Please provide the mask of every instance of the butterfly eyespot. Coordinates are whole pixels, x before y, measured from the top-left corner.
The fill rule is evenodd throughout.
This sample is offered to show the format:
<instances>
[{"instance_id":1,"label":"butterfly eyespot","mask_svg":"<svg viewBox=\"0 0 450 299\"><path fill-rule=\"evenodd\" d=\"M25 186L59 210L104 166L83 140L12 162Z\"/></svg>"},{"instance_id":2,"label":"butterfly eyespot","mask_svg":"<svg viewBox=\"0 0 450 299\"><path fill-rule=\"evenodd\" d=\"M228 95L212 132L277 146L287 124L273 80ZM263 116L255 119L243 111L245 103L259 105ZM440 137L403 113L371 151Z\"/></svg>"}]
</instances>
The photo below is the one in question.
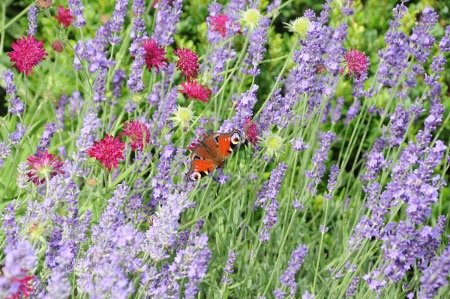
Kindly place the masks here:
<instances>
[{"instance_id":1,"label":"butterfly eyespot","mask_svg":"<svg viewBox=\"0 0 450 299\"><path fill-rule=\"evenodd\" d=\"M193 172L189 175L189 179L192 181L196 181L200 179L201 179L202 175L198 172Z\"/></svg>"},{"instance_id":2,"label":"butterfly eyespot","mask_svg":"<svg viewBox=\"0 0 450 299\"><path fill-rule=\"evenodd\" d=\"M239 133L235 132L231 137L231 143L236 145L239 144L240 140L240 137Z\"/></svg>"}]
</instances>

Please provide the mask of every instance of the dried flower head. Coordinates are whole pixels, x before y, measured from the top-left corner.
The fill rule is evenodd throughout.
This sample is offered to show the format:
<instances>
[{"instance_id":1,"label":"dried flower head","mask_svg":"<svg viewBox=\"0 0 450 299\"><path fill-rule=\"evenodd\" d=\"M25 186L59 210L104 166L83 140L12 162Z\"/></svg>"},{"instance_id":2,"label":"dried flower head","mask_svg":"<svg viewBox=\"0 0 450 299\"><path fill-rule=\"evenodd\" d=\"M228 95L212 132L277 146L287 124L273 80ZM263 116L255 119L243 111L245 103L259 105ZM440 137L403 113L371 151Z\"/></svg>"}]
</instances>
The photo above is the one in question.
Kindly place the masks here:
<instances>
[{"instance_id":1,"label":"dried flower head","mask_svg":"<svg viewBox=\"0 0 450 299\"><path fill-rule=\"evenodd\" d=\"M138 148L143 151L144 145L148 145L148 144L150 140L150 132L148 128L143 124L137 121L130 121L132 122L128 122L124 123L124 132L120 133L121 136L126 136L132 139L131 146L133 151L135 151L137 147Z\"/></svg>"},{"instance_id":2,"label":"dried flower head","mask_svg":"<svg viewBox=\"0 0 450 299\"><path fill-rule=\"evenodd\" d=\"M188 98L193 99L197 99L203 102L207 102L211 95L211 90L205 86L197 83L197 81L194 81L190 82L182 82L181 84L184 89L178 91L185 94Z\"/></svg>"},{"instance_id":3,"label":"dried flower head","mask_svg":"<svg viewBox=\"0 0 450 299\"><path fill-rule=\"evenodd\" d=\"M145 63L150 71L151 67L155 67L158 71L160 67L165 65L167 61L167 58L163 57L167 54L166 53L163 47L158 47L158 46L155 40L146 40L143 45L145 53L144 56Z\"/></svg>"},{"instance_id":4,"label":"dried flower head","mask_svg":"<svg viewBox=\"0 0 450 299\"><path fill-rule=\"evenodd\" d=\"M43 152L39 151L36 156L33 155L27 158L27 163L31 168L28 174L30 180L37 185L41 184L58 174L64 174L64 171L60 169L64 163L60 159L60 158L48 153L48 151Z\"/></svg>"},{"instance_id":5,"label":"dried flower head","mask_svg":"<svg viewBox=\"0 0 450 299\"><path fill-rule=\"evenodd\" d=\"M61 52L63 51L63 47L60 41L55 41L54 43L53 41L52 48L52 49L56 51L57 52Z\"/></svg>"},{"instance_id":6,"label":"dried flower head","mask_svg":"<svg viewBox=\"0 0 450 299\"><path fill-rule=\"evenodd\" d=\"M219 33L223 37L225 37L227 32L226 25L229 20L228 16L223 14L217 14L219 15L209 17L209 21L212 27L212 31L215 31Z\"/></svg>"},{"instance_id":7,"label":"dried flower head","mask_svg":"<svg viewBox=\"0 0 450 299\"><path fill-rule=\"evenodd\" d=\"M61 4L58 8L58 14L54 16L65 28L69 26L74 20L74 19L70 13L70 9L65 9Z\"/></svg>"},{"instance_id":8,"label":"dried flower head","mask_svg":"<svg viewBox=\"0 0 450 299\"><path fill-rule=\"evenodd\" d=\"M199 65L198 58L197 54L193 51L185 48L181 49L175 49L174 54L178 56L178 60L176 64L176 66L182 73L186 78L189 81L191 81L197 77L199 70Z\"/></svg>"},{"instance_id":9,"label":"dried flower head","mask_svg":"<svg viewBox=\"0 0 450 299\"><path fill-rule=\"evenodd\" d=\"M344 58L348 73L349 76L355 76L358 80L363 75L367 73L369 65L369 61L366 55L358 50L352 49L349 52L344 55ZM343 69L340 70L343 71Z\"/></svg>"},{"instance_id":10,"label":"dried flower head","mask_svg":"<svg viewBox=\"0 0 450 299\"><path fill-rule=\"evenodd\" d=\"M15 63L14 65L18 71L23 73L27 76L32 73L32 68L38 65L41 61L45 60L45 56L49 55L44 50L42 41L38 41L32 36L25 36L12 43L13 52L8 53L11 62Z\"/></svg>"},{"instance_id":11,"label":"dried flower head","mask_svg":"<svg viewBox=\"0 0 450 299\"><path fill-rule=\"evenodd\" d=\"M125 143L120 142L120 138L118 137L114 139L114 136L106 135L104 139L99 142L95 142L94 144L87 152L90 156L101 162L103 166L109 170L113 168L117 168L119 161L120 160L124 159L123 152L125 148Z\"/></svg>"},{"instance_id":12,"label":"dried flower head","mask_svg":"<svg viewBox=\"0 0 450 299\"><path fill-rule=\"evenodd\" d=\"M266 149L266 151L269 157L276 156L281 153L283 153L283 149L284 143L283 139L278 135L271 133L267 135L263 137L265 138L261 138L261 146Z\"/></svg>"},{"instance_id":13,"label":"dried flower head","mask_svg":"<svg viewBox=\"0 0 450 299\"><path fill-rule=\"evenodd\" d=\"M243 25L247 26L252 30L257 27L259 26L259 21L261 20L262 16L258 9L250 8L245 11L241 12L241 21L245 24Z\"/></svg>"},{"instance_id":14,"label":"dried flower head","mask_svg":"<svg viewBox=\"0 0 450 299\"><path fill-rule=\"evenodd\" d=\"M52 5L52 0L38 0L36 4L37 4L37 6L44 10L50 8Z\"/></svg>"},{"instance_id":15,"label":"dried flower head","mask_svg":"<svg viewBox=\"0 0 450 299\"><path fill-rule=\"evenodd\" d=\"M184 107L178 106L176 111L174 112L174 116L170 117L169 119L173 121L176 125L179 125L183 127L188 127L192 119L194 114L190 107Z\"/></svg>"},{"instance_id":16,"label":"dried flower head","mask_svg":"<svg viewBox=\"0 0 450 299\"><path fill-rule=\"evenodd\" d=\"M308 30L310 26L310 22L308 18L304 17L299 17L289 23L285 23L287 29L292 32L298 34L302 39L306 38L306 35Z\"/></svg>"}]
</instances>

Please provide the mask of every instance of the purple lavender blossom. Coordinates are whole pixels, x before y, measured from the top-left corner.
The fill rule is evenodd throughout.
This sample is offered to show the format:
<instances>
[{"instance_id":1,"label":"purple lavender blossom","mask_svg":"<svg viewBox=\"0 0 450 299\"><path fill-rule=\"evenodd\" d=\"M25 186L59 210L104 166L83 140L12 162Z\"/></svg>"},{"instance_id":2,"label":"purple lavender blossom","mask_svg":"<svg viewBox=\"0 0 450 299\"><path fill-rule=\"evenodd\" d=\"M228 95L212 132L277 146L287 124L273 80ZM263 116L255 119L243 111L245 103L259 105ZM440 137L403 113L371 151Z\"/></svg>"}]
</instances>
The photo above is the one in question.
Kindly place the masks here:
<instances>
[{"instance_id":1,"label":"purple lavender blossom","mask_svg":"<svg viewBox=\"0 0 450 299\"><path fill-rule=\"evenodd\" d=\"M327 227L322 226L324 225L320 225L319 227L319 231L322 232L320 233L324 235L325 234L329 231L329 228Z\"/></svg>"},{"instance_id":2,"label":"purple lavender blossom","mask_svg":"<svg viewBox=\"0 0 450 299\"><path fill-rule=\"evenodd\" d=\"M429 266L428 268L423 271L423 275L420 280L421 280L421 284L419 293L417 298L429 299L433 298L438 293L439 289L448 284L447 278L450 273L450 246L447 247L440 256L435 259Z\"/></svg>"},{"instance_id":3,"label":"purple lavender blossom","mask_svg":"<svg viewBox=\"0 0 450 299\"><path fill-rule=\"evenodd\" d=\"M78 91L74 91L70 97L69 100L69 108L68 106L69 115L74 118L78 116L77 115L80 111L81 113L83 101L81 95Z\"/></svg>"},{"instance_id":4,"label":"purple lavender blossom","mask_svg":"<svg viewBox=\"0 0 450 299\"><path fill-rule=\"evenodd\" d=\"M182 9L182 0L174 0L171 7L167 1L159 1L159 8L156 16L156 20L155 29L151 37L151 39L156 41L159 46L167 46L171 45L174 41L173 37L176 32L176 26L179 21L181 15Z\"/></svg>"},{"instance_id":5,"label":"purple lavender blossom","mask_svg":"<svg viewBox=\"0 0 450 299\"><path fill-rule=\"evenodd\" d=\"M288 263L288 267L285 271L280 277L280 282L285 286L290 288L290 296L294 299L296 294L297 288L297 284L295 278L296 274L304 262L304 258L308 252L308 248L304 245L299 245L291 254L291 258Z\"/></svg>"},{"instance_id":6,"label":"purple lavender blossom","mask_svg":"<svg viewBox=\"0 0 450 299\"><path fill-rule=\"evenodd\" d=\"M352 120L356 118L356 117L359 112L361 103L360 100L355 100L348 110L347 113L346 117L344 121L344 125L348 125Z\"/></svg>"},{"instance_id":7,"label":"purple lavender blossom","mask_svg":"<svg viewBox=\"0 0 450 299\"><path fill-rule=\"evenodd\" d=\"M127 274L136 272L141 266L141 260L137 257L141 252L140 247L143 240L143 234L139 232L130 224L125 224L125 216L123 210L124 203L130 192L130 189L123 181L114 192L113 197L108 200L108 204L101 217L98 224L92 228L92 243L85 253L77 261L75 266L82 274L78 280L78 283L82 291L91 297L95 297L114 294L117 298L127 298L134 290L133 284Z\"/></svg>"},{"instance_id":8,"label":"purple lavender blossom","mask_svg":"<svg viewBox=\"0 0 450 299\"><path fill-rule=\"evenodd\" d=\"M75 21L71 24L76 28L80 28L86 25L86 22L83 16L84 5L83 4L80 0L68 0L68 6L70 10L71 15L75 18Z\"/></svg>"},{"instance_id":9,"label":"purple lavender blossom","mask_svg":"<svg viewBox=\"0 0 450 299\"><path fill-rule=\"evenodd\" d=\"M416 26L412 29L412 33L409 39L411 52L419 63L424 63L427 61L430 51L434 44L435 40L433 36L430 33L431 30L437 22L439 17L437 13L435 13L433 9L429 7L425 7L422 12L422 15Z\"/></svg>"},{"instance_id":10,"label":"purple lavender blossom","mask_svg":"<svg viewBox=\"0 0 450 299\"><path fill-rule=\"evenodd\" d=\"M230 284L231 282L231 281L228 277L227 279L227 274L231 274L234 272L233 267L233 265L237 256L237 252L236 254L232 249L229 253L225 268L224 269L224 274L221 281L225 284Z\"/></svg>"},{"instance_id":11,"label":"purple lavender blossom","mask_svg":"<svg viewBox=\"0 0 450 299\"><path fill-rule=\"evenodd\" d=\"M338 165L334 164L331 167L330 171L329 178L327 186L328 194L327 193L324 197L327 199L331 199L333 195L334 190L335 190L337 185L337 181L339 174L340 169L339 169Z\"/></svg>"},{"instance_id":12,"label":"purple lavender blossom","mask_svg":"<svg viewBox=\"0 0 450 299\"><path fill-rule=\"evenodd\" d=\"M97 131L101 126L101 122L96 113L89 111L85 116L83 120L84 122L83 126L80 131L80 136L76 138L76 143L77 147L80 152L84 152L91 148L94 143L94 138Z\"/></svg>"},{"instance_id":13,"label":"purple lavender blossom","mask_svg":"<svg viewBox=\"0 0 450 299\"><path fill-rule=\"evenodd\" d=\"M16 200L14 200L11 202L5 207L3 215L3 230L5 233L7 245L8 244L11 246L15 246L18 242L19 238L19 234L20 230L16 222L15 218L15 214L17 207L21 204Z\"/></svg>"},{"instance_id":14,"label":"purple lavender blossom","mask_svg":"<svg viewBox=\"0 0 450 299\"><path fill-rule=\"evenodd\" d=\"M0 168L2 167L5 159L10 155L11 151L11 147L8 145L7 145L5 141L1 142L0 143Z\"/></svg>"},{"instance_id":15,"label":"purple lavender blossom","mask_svg":"<svg viewBox=\"0 0 450 299\"><path fill-rule=\"evenodd\" d=\"M93 88L93 101L98 104L99 103L106 101L105 90L106 89L105 85L106 81L107 73L108 72L106 67L101 67L100 70L97 75L92 86Z\"/></svg>"},{"instance_id":16,"label":"purple lavender blossom","mask_svg":"<svg viewBox=\"0 0 450 299\"><path fill-rule=\"evenodd\" d=\"M228 5L225 10L225 14L229 16L231 21L234 22L238 21L240 18L240 12L245 10L247 3L247 1L243 0L230 0Z\"/></svg>"},{"instance_id":17,"label":"purple lavender blossom","mask_svg":"<svg viewBox=\"0 0 450 299\"><path fill-rule=\"evenodd\" d=\"M336 99L336 103L333 110L332 111L331 116L331 120L332 124L335 124L340 120L341 116L341 112L344 102L344 98L342 97L340 97Z\"/></svg>"},{"instance_id":18,"label":"purple lavender blossom","mask_svg":"<svg viewBox=\"0 0 450 299\"><path fill-rule=\"evenodd\" d=\"M266 212L263 220L264 226L261 230L259 238L261 242L267 242L270 238L269 232L277 222L277 212L279 204L276 200L277 195L281 187L281 184L288 166L283 162L278 164L278 167L273 169L270 176L269 180L265 182L261 189L259 191L256 196L257 200L255 204L255 208L261 206Z\"/></svg>"},{"instance_id":19,"label":"purple lavender blossom","mask_svg":"<svg viewBox=\"0 0 450 299\"><path fill-rule=\"evenodd\" d=\"M168 91L165 97L156 103L157 108L152 115L150 123L151 138L150 142L156 146L159 144L159 140L160 132L166 127L172 128L173 124L172 122L167 123L167 119L176 111L177 107L177 101L178 89L175 85L170 91ZM157 95L157 90L160 90L160 86L154 88L154 92L150 95L153 96L159 97ZM170 64L171 67L167 75L171 74L173 70L173 64ZM170 134L165 136L169 137Z\"/></svg>"},{"instance_id":20,"label":"purple lavender blossom","mask_svg":"<svg viewBox=\"0 0 450 299\"><path fill-rule=\"evenodd\" d=\"M150 258L156 261L160 261L169 257L167 250L173 246L176 242L177 232L179 224L178 222L182 212L191 204L187 197L187 194L183 193L169 193L165 201L162 205L156 212L153 220L153 224L146 233L146 237L142 245L142 251L147 252Z\"/></svg>"},{"instance_id":21,"label":"purple lavender blossom","mask_svg":"<svg viewBox=\"0 0 450 299\"><path fill-rule=\"evenodd\" d=\"M330 150L331 144L335 137L335 133L330 132L326 132L321 135L320 148L316 152L312 159L314 163L313 168L310 170L305 171L305 176L313 181L308 185L308 189L314 194L317 192L316 187L322 180L323 175L325 174L326 168L323 162L327 159L328 153L329 148Z\"/></svg>"},{"instance_id":22,"label":"purple lavender blossom","mask_svg":"<svg viewBox=\"0 0 450 299\"><path fill-rule=\"evenodd\" d=\"M275 0L271 2L272 3L268 5L266 9L267 11L267 13L269 13L278 9L278 8L281 4L282 1L280 0Z\"/></svg>"},{"instance_id":23,"label":"purple lavender blossom","mask_svg":"<svg viewBox=\"0 0 450 299\"><path fill-rule=\"evenodd\" d=\"M391 119L390 128L392 137L389 139L389 143L393 146L399 146L403 140L404 135L408 128L409 122L411 117L409 111L404 109L403 105L398 105L394 113L392 114Z\"/></svg>"},{"instance_id":24,"label":"purple lavender blossom","mask_svg":"<svg viewBox=\"0 0 450 299\"><path fill-rule=\"evenodd\" d=\"M19 123L18 123L16 127L17 128L16 131L8 135L8 138L11 144L14 145L19 145L22 139L26 132L27 128L27 127Z\"/></svg>"},{"instance_id":25,"label":"purple lavender blossom","mask_svg":"<svg viewBox=\"0 0 450 299\"><path fill-rule=\"evenodd\" d=\"M28 26L27 35L34 36L37 32L37 26L38 8L34 5L32 5L29 9L27 18L28 20Z\"/></svg>"},{"instance_id":26,"label":"purple lavender blossom","mask_svg":"<svg viewBox=\"0 0 450 299\"><path fill-rule=\"evenodd\" d=\"M207 267L209 261L211 257L211 251L207 247L208 236L202 235L192 242L195 243L178 253L179 255L183 256L183 260L181 262L178 266L178 268L186 268L187 275L188 281L186 285L185 294L185 298L193 299L199 290L198 285L203 279L206 275ZM175 261L178 260L176 256Z\"/></svg>"},{"instance_id":27,"label":"purple lavender blossom","mask_svg":"<svg viewBox=\"0 0 450 299\"><path fill-rule=\"evenodd\" d=\"M359 276L355 276L352 280L347 290L346 291L346 296L349 297L353 297L355 292L356 291L360 280Z\"/></svg>"},{"instance_id":28,"label":"purple lavender blossom","mask_svg":"<svg viewBox=\"0 0 450 299\"><path fill-rule=\"evenodd\" d=\"M122 30L124 21L128 6L128 0L118 0L117 2L116 0L114 11L112 17L110 21L112 34L109 38L109 42L112 44L118 44L120 41L120 35L116 34L118 33Z\"/></svg>"},{"instance_id":29,"label":"purple lavender blossom","mask_svg":"<svg viewBox=\"0 0 450 299\"><path fill-rule=\"evenodd\" d=\"M146 29L143 18L143 15L145 11L145 4L143 0L133 0L133 11L135 15L133 21L133 25L132 30L130 34L131 39L133 40L129 48L131 55L134 55L134 60L131 67L131 73L127 81L127 85L134 93L138 93L142 91L145 86L142 80L143 70L145 63L144 57L145 51L143 47L143 43L147 36Z\"/></svg>"},{"instance_id":30,"label":"purple lavender blossom","mask_svg":"<svg viewBox=\"0 0 450 299\"><path fill-rule=\"evenodd\" d=\"M292 146L293 149L298 152L301 151L303 151L309 148L309 144L308 144L305 142L304 142L303 138L299 138L295 139L292 139L290 142Z\"/></svg>"},{"instance_id":31,"label":"purple lavender blossom","mask_svg":"<svg viewBox=\"0 0 450 299\"><path fill-rule=\"evenodd\" d=\"M0 276L0 294L2 294L3 298L14 298L18 294L18 290L21 285L20 281L26 277L28 271L32 270L36 262L36 255L34 250L28 241L21 241L14 246L10 245L7 246L4 252L6 256L4 260L4 265L0 272L2 272L2 276Z\"/></svg>"},{"instance_id":32,"label":"purple lavender blossom","mask_svg":"<svg viewBox=\"0 0 450 299\"><path fill-rule=\"evenodd\" d=\"M117 99L120 98L121 94L121 90L122 88L123 82L126 78L126 76L125 71L121 70L122 69L118 69L114 72L114 76L112 82L112 91L113 97Z\"/></svg>"},{"instance_id":33,"label":"purple lavender blossom","mask_svg":"<svg viewBox=\"0 0 450 299\"><path fill-rule=\"evenodd\" d=\"M286 295L286 291L285 293L282 289L279 288L274 291L273 292L274 297L277 299L284 299Z\"/></svg>"},{"instance_id":34,"label":"purple lavender blossom","mask_svg":"<svg viewBox=\"0 0 450 299\"><path fill-rule=\"evenodd\" d=\"M58 128L56 124L54 123L51 123L47 124L43 133L40 139L39 144L36 151L45 151L50 145L50 141L51 139L54 135Z\"/></svg>"},{"instance_id":35,"label":"purple lavender blossom","mask_svg":"<svg viewBox=\"0 0 450 299\"><path fill-rule=\"evenodd\" d=\"M256 93L259 87L254 84L248 91L240 95L236 101L237 103L236 114L234 115L232 120L233 128L236 128L240 130L243 137L243 133L246 127L246 120L252 117L253 113L253 108L257 101ZM222 125L218 132L223 132L221 133L229 132L228 128Z\"/></svg>"},{"instance_id":36,"label":"purple lavender blossom","mask_svg":"<svg viewBox=\"0 0 450 299\"><path fill-rule=\"evenodd\" d=\"M315 295L313 294L311 294L307 291L306 290L302 296L302 299L315 299Z\"/></svg>"},{"instance_id":37,"label":"purple lavender blossom","mask_svg":"<svg viewBox=\"0 0 450 299\"><path fill-rule=\"evenodd\" d=\"M171 164L177 150L171 143L165 146L161 154L159 162L157 166L158 171L156 175L152 179L151 183L153 190L151 197L151 206L156 207L160 202L164 202L168 197L170 193L169 191L173 186L172 182L171 169Z\"/></svg>"},{"instance_id":38,"label":"purple lavender blossom","mask_svg":"<svg viewBox=\"0 0 450 299\"><path fill-rule=\"evenodd\" d=\"M259 64L262 60L266 51L264 44L267 40L266 36L267 34L270 23L270 18L265 17L259 22L260 27L256 28L249 36L249 46L247 50L247 57L244 61L245 67L241 71L254 77L258 76L260 74L260 70L258 68Z\"/></svg>"},{"instance_id":39,"label":"purple lavender blossom","mask_svg":"<svg viewBox=\"0 0 450 299\"><path fill-rule=\"evenodd\" d=\"M450 52L450 25L446 27L445 34L444 36L439 43L439 48L441 51L442 52Z\"/></svg>"},{"instance_id":40,"label":"purple lavender blossom","mask_svg":"<svg viewBox=\"0 0 450 299\"><path fill-rule=\"evenodd\" d=\"M69 97L65 94L63 94L58 100L58 101L55 108L55 112L57 120L57 123L56 121L59 130L64 130L64 119L65 121L64 115L66 104L68 103L69 99Z\"/></svg>"},{"instance_id":41,"label":"purple lavender blossom","mask_svg":"<svg viewBox=\"0 0 450 299\"><path fill-rule=\"evenodd\" d=\"M8 108L8 112L15 115L21 115L24 111L24 104L17 95L17 90L15 85L13 81L13 72L9 69L7 69L7 70L3 72L3 77L5 81L6 84L5 89L8 96L9 94L10 100L9 98L10 105Z\"/></svg>"},{"instance_id":42,"label":"purple lavender blossom","mask_svg":"<svg viewBox=\"0 0 450 299\"><path fill-rule=\"evenodd\" d=\"M390 28L385 36L385 40L387 47L383 50L379 51L378 55L380 59L380 63L378 71L378 81L385 86L392 87L396 86L400 79L404 71L408 66L408 53L410 52L410 48L408 38L404 33L399 30L400 26L401 26L400 21L407 11L407 7L402 3L393 8L395 20L390 21Z\"/></svg>"}]
</instances>

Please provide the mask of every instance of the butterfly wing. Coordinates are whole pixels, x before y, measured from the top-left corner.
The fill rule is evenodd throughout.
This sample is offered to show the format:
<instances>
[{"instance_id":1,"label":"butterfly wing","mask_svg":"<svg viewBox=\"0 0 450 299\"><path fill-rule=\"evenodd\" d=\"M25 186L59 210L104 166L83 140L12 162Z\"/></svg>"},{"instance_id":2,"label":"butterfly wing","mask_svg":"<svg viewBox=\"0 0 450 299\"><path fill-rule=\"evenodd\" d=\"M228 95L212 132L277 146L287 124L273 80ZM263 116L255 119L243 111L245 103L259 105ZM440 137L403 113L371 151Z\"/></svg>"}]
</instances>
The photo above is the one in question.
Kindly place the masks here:
<instances>
[{"instance_id":1,"label":"butterfly wing","mask_svg":"<svg viewBox=\"0 0 450 299\"><path fill-rule=\"evenodd\" d=\"M216 142L216 138L219 134L214 133L210 134L201 141L192 149L192 153L191 158L192 160L190 169L186 176L188 180L194 181L199 179L207 175L215 169L218 165L218 161L217 157L218 147Z\"/></svg>"},{"instance_id":2,"label":"butterfly wing","mask_svg":"<svg viewBox=\"0 0 450 299\"><path fill-rule=\"evenodd\" d=\"M231 154L240 141L240 135L238 130L234 130L228 134L211 133L196 145L192 150L191 159L192 157L191 167L186 176L190 181L195 181L207 175L218 167L223 167L224 160Z\"/></svg>"},{"instance_id":3,"label":"butterfly wing","mask_svg":"<svg viewBox=\"0 0 450 299\"><path fill-rule=\"evenodd\" d=\"M195 181L205 176L206 176L216 168L216 165L211 161L209 160L195 159L191 161L191 167L189 171L186 175L187 179L192 180L190 181Z\"/></svg>"},{"instance_id":4,"label":"butterfly wing","mask_svg":"<svg viewBox=\"0 0 450 299\"><path fill-rule=\"evenodd\" d=\"M228 134L219 135L217 138L217 141L219 149L220 155L221 155L223 159L227 158L234 150L239 144L240 140L240 134L238 130L234 130Z\"/></svg>"}]
</instances>

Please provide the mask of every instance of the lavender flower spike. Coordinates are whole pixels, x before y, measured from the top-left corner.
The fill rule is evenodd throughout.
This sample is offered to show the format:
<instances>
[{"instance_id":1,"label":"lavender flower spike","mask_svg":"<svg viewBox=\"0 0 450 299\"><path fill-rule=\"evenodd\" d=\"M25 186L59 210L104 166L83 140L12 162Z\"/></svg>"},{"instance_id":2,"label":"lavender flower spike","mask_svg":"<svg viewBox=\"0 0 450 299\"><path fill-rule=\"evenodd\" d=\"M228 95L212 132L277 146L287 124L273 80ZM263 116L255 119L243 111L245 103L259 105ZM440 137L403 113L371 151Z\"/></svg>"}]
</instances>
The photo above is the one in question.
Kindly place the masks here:
<instances>
[{"instance_id":1,"label":"lavender flower spike","mask_svg":"<svg viewBox=\"0 0 450 299\"><path fill-rule=\"evenodd\" d=\"M429 299L433 298L440 288L448 284L447 276L450 274L450 246L448 246L440 256L430 264L430 266L423 272L423 276L421 278L421 283L422 283L418 297L418 298Z\"/></svg>"},{"instance_id":2,"label":"lavender flower spike","mask_svg":"<svg viewBox=\"0 0 450 299\"><path fill-rule=\"evenodd\" d=\"M86 25L86 22L83 16L84 5L83 4L80 0L68 0L68 6L70 10L71 15L75 18L75 20L72 25L76 28L80 28Z\"/></svg>"},{"instance_id":3,"label":"lavender flower spike","mask_svg":"<svg viewBox=\"0 0 450 299\"><path fill-rule=\"evenodd\" d=\"M290 261L288 263L288 267L285 271L280 277L280 282L285 286L290 288L290 295L293 299L295 297L297 289L297 284L295 280L296 273L300 268L304 262L304 258L308 252L308 248L304 245L300 245L292 252Z\"/></svg>"},{"instance_id":4,"label":"lavender flower spike","mask_svg":"<svg viewBox=\"0 0 450 299\"><path fill-rule=\"evenodd\" d=\"M36 6L34 5L32 5L29 9L28 14L28 18L27 16L28 22L28 27L27 34L31 36L34 36L37 32L37 22L38 10Z\"/></svg>"},{"instance_id":5,"label":"lavender flower spike","mask_svg":"<svg viewBox=\"0 0 450 299\"><path fill-rule=\"evenodd\" d=\"M18 96L16 95L17 91L16 87L13 81L13 76L14 76L13 72L9 69L7 69L7 70L3 72L3 77L5 81L6 84L5 89L8 96L9 94L10 100L9 98L10 105L8 109L8 112L15 115L21 115L24 111L24 103L20 100Z\"/></svg>"},{"instance_id":6,"label":"lavender flower spike","mask_svg":"<svg viewBox=\"0 0 450 299\"><path fill-rule=\"evenodd\" d=\"M266 242L270 239L270 235L268 231L271 230L277 221L277 212L279 204L276 200L276 197L281 187L281 183L284 177L285 173L287 169L287 165L283 162L278 165L278 167L272 170L269 180L265 182L261 190L257 194L257 199L255 206L262 206L266 210L266 214L263 221L264 225L260 233L260 242Z\"/></svg>"}]
</instances>

